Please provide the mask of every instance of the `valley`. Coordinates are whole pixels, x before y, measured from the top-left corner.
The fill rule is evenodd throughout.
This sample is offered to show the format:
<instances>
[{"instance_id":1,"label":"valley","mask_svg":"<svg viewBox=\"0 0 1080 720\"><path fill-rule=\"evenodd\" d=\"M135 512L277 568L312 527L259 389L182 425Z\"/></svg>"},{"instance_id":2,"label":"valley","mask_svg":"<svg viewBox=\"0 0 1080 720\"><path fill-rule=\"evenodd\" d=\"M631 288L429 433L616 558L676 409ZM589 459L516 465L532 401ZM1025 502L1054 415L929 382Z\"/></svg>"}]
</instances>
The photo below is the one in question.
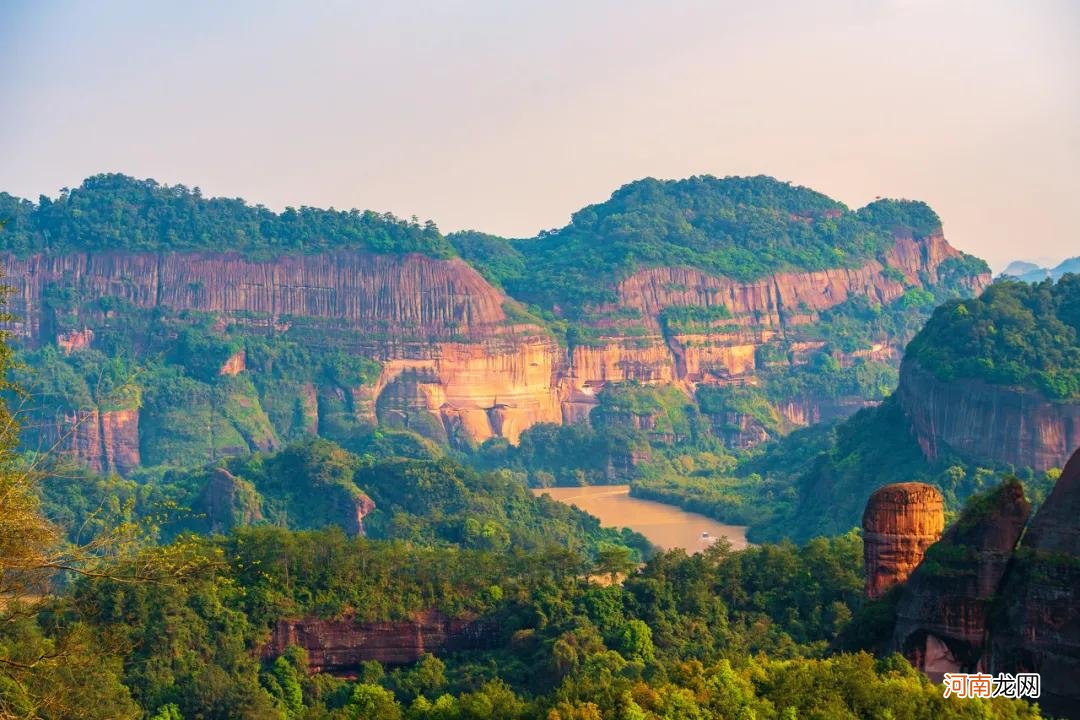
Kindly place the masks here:
<instances>
[{"instance_id":1,"label":"valley","mask_svg":"<svg viewBox=\"0 0 1080 720\"><path fill-rule=\"evenodd\" d=\"M7 439L11 486L21 491L31 539L16 546L90 547L69 585L53 587L51 570L17 592L57 626L18 622L0 633L0 651L30 666L34 647L124 637L94 666L103 717L212 718L482 720L507 707L507 718L558 720L688 717L892 716L902 695L943 718L969 707L992 717L1037 718L1034 705L1001 699L965 706L942 704L936 673L989 660L1017 670L1028 656L1070 658L1079 649L1066 632L1026 646L1038 593L1065 587L1042 547L1017 541L1029 514L1040 528L1067 489L1058 482L1080 427L1080 285L1071 274L1054 283L991 282L986 264L951 247L935 212L919 201L878 200L856 211L813 191L766 177L636 181L573 215L568 226L525 239L453 232L384 214L313 209L275 211L118 175L102 175L38 205L0 193L0 257L10 286L7 407L14 413ZM68 660L20 677L19 697L59 693L84 704L85 685L68 682ZM961 627L924 604L982 608L988 586L1001 587L1009 623L982 613ZM1070 702L1069 677L1046 670L1054 702ZM942 595L941 568L972 583ZM1039 577L1003 572L1011 552ZM985 525L1002 495L1009 523ZM953 557L970 550L978 568Z\"/></svg>"}]
</instances>

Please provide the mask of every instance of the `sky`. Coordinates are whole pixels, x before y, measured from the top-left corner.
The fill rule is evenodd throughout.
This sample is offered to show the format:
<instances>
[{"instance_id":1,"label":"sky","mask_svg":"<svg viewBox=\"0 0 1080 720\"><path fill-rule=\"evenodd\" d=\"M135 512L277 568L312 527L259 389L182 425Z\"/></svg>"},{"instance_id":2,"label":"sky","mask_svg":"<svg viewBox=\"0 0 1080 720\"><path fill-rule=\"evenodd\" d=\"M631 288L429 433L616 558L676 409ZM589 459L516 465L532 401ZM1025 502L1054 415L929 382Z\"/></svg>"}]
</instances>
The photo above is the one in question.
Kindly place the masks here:
<instances>
[{"instance_id":1,"label":"sky","mask_svg":"<svg viewBox=\"0 0 1080 720\"><path fill-rule=\"evenodd\" d=\"M773 1L520 0L341 2L81 2L0 0L0 190L31 199L79 184L88 175L113 171L201 188L204 194L239 197L277 209L302 205L370 209L435 220L442 230L475 229L513 237L566 225L571 213L635 179L765 174L817 189L856 208L880 196L925 200L940 213L950 242L1001 267L1017 257L1047 263L1080 254L1076 221L1080 195L1080 4L1069 0L869 0Z\"/></svg>"}]
</instances>

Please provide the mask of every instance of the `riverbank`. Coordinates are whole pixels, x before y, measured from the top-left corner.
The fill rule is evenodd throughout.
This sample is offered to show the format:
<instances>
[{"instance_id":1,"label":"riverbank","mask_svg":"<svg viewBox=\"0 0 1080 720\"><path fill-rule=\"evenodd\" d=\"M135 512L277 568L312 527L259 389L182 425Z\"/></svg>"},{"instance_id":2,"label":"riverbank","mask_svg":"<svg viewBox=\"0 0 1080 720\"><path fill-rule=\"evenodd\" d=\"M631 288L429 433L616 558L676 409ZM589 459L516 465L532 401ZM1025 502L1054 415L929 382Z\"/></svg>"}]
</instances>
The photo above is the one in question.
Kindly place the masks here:
<instances>
[{"instance_id":1,"label":"riverbank","mask_svg":"<svg viewBox=\"0 0 1080 720\"><path fill-rule=\"evenodd\" d=\"M727 525L706 516L660 502L633 497L629 493L630 485L604 485L600 486L537 488L531 490L537 496L548 494L555 500L572 505L597 517L604 526L629 528L642 534L652 543L663 549L683 548L689 553L699 552L721 537L727 538L733 549L742 549L748 546L745 526Z\"/></svg>"}]
</instances>

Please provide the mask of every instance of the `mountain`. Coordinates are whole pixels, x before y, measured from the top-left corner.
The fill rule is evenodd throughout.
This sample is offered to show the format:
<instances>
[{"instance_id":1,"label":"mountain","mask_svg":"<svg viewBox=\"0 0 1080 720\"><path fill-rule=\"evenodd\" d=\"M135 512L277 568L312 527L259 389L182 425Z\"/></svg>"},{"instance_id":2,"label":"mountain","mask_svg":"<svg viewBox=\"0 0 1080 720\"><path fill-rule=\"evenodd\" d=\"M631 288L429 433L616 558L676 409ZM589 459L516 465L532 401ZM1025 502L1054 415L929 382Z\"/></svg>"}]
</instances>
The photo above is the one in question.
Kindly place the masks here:
<instances>
[{"instance_id":1,"label":"mountain","mask_svg":"<svg viewBox=\"0 0 1080 720\"><path fill-rule=\"evenodd\" d=\"M1080 273L1080 257L1065 260L1053 268L1045 268L1033 263L1022 261L1014 261L1002 272L1002 276L1011 277L1026 282L1039 282L1046 279L1056 280L1069 273Z\"/></svg>"},{"instance_id":2,"label":"mountain","mask_svg":"<svg viewBox=\"0 0 1080 720\"><path fill-rule=\"evenodd\" d=\"M1041 270L1041 268L1038 264L1025 261L1017 260L1012 262L1002 271L1001 275L1012 277L1019 277L1029 273Z\"/></svg>"},{"instance_id":3,"label":"mountain","mask_svg":"<svg viewBox=\"0 0 1080 720\"><path fill-rule=\"evenodd\" d=\"M763 177L636 182L619 189L609 201L582 210L561 230L514 242L474 232L443 237L433 224L417 225L382 213L304 208L275 213L239 200L207 199L196 190L105 174L37 204L0 195L0 214L9 218L0 240L15 321L8 325L23 346L35 393L33 449L59 443L93 469L128 472L142 465L185 465L283 445L313 433L345 442L377 424L409 430L465 449L498 437L516 443L524 430L539 423L565 423L588 419L604 386L629 382L675 388L705 411L712 433L734 447L748 447L816 420L845 416L886 396L894 383L899 350L939 300L975 293L990 280L985 264L949 246L936 215L922 203L881 200L855 212L814 191Z\"/></svg>"}]
</instances>

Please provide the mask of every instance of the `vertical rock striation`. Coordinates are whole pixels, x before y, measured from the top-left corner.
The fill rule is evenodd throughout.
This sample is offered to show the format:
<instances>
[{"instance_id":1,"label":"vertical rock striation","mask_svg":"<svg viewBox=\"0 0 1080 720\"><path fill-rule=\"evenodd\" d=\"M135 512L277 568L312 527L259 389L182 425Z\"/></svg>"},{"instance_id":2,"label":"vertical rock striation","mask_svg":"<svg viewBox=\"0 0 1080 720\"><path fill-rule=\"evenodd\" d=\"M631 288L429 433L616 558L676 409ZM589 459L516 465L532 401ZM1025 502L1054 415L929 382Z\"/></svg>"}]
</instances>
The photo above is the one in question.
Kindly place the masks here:
<instances>
[{"instance_id":1,"label":"vertical rock striation","mask_svg":"<svg viewBox=\"0 0 1080 720\"><path fill-rule=\"evenodd\" d=\"M351 676L358 671L362 662L375 661L388 665L401 665L415 662L426 653L486 647L497 633L490 624L468 618L451 618L437 611L416 614L411 621L362 622L349 617L333 620L312 617L279 620L274 628L271 640L262 650L262 658L271 659L281 655L291 644L307 650L311 671Z\"/></svg>"},{"instance_id":2,"label":"vertical rock striation","mask_svg":"<svg viewBox=\"0 0 1080 720\"><path fill-rule=\"evenodd\" d=\"M913 361L907 359L902 366L897 396L924 453L932 461L951 449L971 457L988 459L1018 467L1031 467L1038 471L1062 466L1080 442L1080 404L1051 402L1032 391L992 385L974 380L942 381Z\"/></svg>"},{"instance_id":3,"label":"vertical rock striation","mask_svg":"<svg viewBox=\"0 0 1080 720\"><path fill-rule=\"evenodd\" d=\"M935 487L922 483L911 482L887 485L874 492L869 499L862 519L867 597L878 598L894 585L904 581L921 561L927 548L939 539L944 527L944 505L942 495Z\"/></svg>"}]
</instances>

